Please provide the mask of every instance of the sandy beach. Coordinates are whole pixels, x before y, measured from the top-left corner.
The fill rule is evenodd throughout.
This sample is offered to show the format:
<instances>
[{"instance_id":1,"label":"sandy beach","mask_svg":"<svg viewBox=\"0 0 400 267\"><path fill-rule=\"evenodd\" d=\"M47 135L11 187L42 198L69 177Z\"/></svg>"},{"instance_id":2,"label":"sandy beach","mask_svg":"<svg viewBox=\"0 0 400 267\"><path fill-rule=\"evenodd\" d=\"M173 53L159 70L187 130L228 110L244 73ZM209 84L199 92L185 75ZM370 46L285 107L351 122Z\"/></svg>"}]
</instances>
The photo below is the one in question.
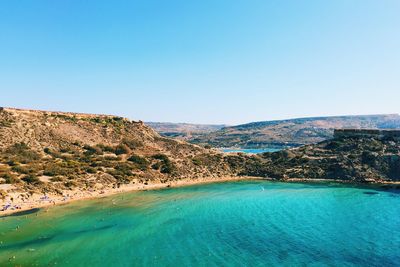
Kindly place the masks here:
<instances>
[{"instance_id":1,"label":"sandy beach","mask_svg":"<svg viewBox=\"0 0 400 267\"><path fill-rule=\"evenodd\" d=\"M219 182L234 181L254 179L263 179L258 177L252 177L242 176L240 177L230 177L195 179L183 179L166 183L156 182L146 184L140 183L123 185L118 188L106 188L94 190L82 190L78 189L72 190L64 190L63 195L49 194L34 194L28 198L22 196L24 192L16 192L10 193L5 199L0 201L0 208L4 209L7 205L9 207L5 210L0 211L0 217L37 208L44 208L56 205L65 204L73 201L84 200L108 196L120 193L149 190L153 190L172 187L176 187Z\"/></svg>"},{"instance_id":2,"label":"sandy beach","mask_svg":"<svg viewBox=\"0 0 400 267\"><path fill-rule=\"evenodd\" d=\"M10 193L5 199L0 201L0 207L3 208L8 204L9 208L0 211L0 217L37 208L44 208L56 205L65 204L74 201L85 200L108 196L120 193L139 191L154 190L165 188L187 186L200 184L247 180L258 180L279 181L271 178L266 178L246 176L238 176L236 177L230 177L195 179L183 179L175 181L171 181L166 183L156 182L144 184L142 183L129 184L123 185L118 188L106 188L94 190L82 190L78 189L66 191L65 190L63 195L47 194L34 194L28 198L21 198L22 192L18 192ZM291 178L283 180L279 182L296 183L330 183L353 184L360 184L349 181L328 179L315 179ZM378 183L365 183L359 185L384 186L392 185L397 187L400 186L400 182L382 181Z\"/></svg>"}]
</instances>

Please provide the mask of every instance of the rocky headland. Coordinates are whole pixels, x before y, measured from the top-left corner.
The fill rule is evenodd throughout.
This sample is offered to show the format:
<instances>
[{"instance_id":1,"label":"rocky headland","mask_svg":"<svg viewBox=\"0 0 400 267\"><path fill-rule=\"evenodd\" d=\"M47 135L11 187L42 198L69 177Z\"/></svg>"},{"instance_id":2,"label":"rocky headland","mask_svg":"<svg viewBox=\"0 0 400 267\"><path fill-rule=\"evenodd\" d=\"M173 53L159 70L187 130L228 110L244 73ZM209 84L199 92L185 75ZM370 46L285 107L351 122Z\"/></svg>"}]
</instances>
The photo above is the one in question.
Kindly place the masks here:
<instances>
[{"instance_id":1,"label":"rocky headland","mask_svg":"<svg viewBox=\"0 0 400 267\"><path fill-rule=\"evenodd\" d=\"M326 179L339 181L358 182L364 183L369 182L379 183L396 182L400 181L400 130L371 130L349 129L337 129L334 134L334 138L329 140L318 143L272 153L267 153L260 155L262 164L257 163L254 167L248 166L245 172L249 175L268 177L281 180L298 179L304 180L313 179Z\"/></svg>"}]
</instances>

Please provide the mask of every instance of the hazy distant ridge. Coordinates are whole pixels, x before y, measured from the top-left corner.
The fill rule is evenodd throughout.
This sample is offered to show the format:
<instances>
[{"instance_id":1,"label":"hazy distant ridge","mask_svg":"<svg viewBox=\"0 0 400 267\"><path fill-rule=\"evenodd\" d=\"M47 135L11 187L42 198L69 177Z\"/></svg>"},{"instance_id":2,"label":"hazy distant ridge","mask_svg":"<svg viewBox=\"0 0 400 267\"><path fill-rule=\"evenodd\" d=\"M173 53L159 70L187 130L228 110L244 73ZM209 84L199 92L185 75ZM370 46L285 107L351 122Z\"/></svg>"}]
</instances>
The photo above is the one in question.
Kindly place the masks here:
<instances>
[{"instance_id":1,"label":"hazy distant ridge","mask_svg":"<svg viewBox=\"0 0 400 267\"><path fill-rule=\"evenodd\" d=\"M295 146L320 142L333 137L333 130L336 128L377 129L400 129L400 116L397 114L384 114L382 115L335 116L329 117L317 117L267 121L253 122L241 125L224 127L213 131L198 132L186 138L188 141L198 144L207 144L218 147L231 147L254 148L269 146L280 146L284 145ZM179 127L175 127L174 131L185 133L185 131L189 131L184 124L179 124ZM155 127L156 131L161 131ZM210 126L208 130L213 129Z\"/></svg>"},{"instance_id":2,"label":"hazy distant ridge","mask_svg":"<svg viewBox=\"0 0 400 267\"><path fill-rule=\"evenodd\" d=\"M159 122L147 122L145 123L163 136L167 137L171 137L182 140L188 140L196 138L200 135L202 135L219 130L227 126L223 124L219 125L209 124L203 124L181 123Z\"/></svg>"}]
</instances>

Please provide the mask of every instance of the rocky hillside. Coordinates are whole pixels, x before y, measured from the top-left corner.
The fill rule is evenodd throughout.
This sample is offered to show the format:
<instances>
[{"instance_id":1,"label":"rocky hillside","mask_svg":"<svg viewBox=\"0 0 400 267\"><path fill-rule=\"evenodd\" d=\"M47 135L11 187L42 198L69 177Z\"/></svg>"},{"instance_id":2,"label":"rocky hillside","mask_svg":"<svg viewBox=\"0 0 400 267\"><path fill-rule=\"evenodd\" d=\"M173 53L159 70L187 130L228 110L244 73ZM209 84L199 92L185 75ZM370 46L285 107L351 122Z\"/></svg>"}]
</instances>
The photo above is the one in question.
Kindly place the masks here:
<instances>
[{"instance_id":1,"label":"rocky hillside","mask_svg":"<svg viewBox=\"0 0 400 267\"><path fill-rule=\"evenodd\" d=\"M225 125L201 124L179 123L155 122L146 122L145 124L149 126L159 133L161 136L174 138L175 139L189 141L187 140L195 139L199 137L221 129L227 126Z\"/></svg>"},{"instance_id":2,"label":"rocky hillside","mask_svg":"<svg viewBox=\"0 0 400 267\"><path fill-rule=\"evenodd\" d=\"M283 180L290 178L315 179L327 179L342 180L356 182L371 182L394 181L400 181L400 130L396 133L398 137L388 136L368 136L368 134L360 134L361 131L354 135L347 136L342 133L336 138L316 144L308 145L298 148L271 153L266 153L262 155L252 164L246 164L246 169L243 171L248 175L268 177Z\"/></svg>"},{"instance_id":3,"label":"rocky hillside","mask_svg":"<svg viewBox=\"0 0 400 267\"><path fill-rule=\"evenodd\" d=\"M224 155L211 149L207 149L180 141L162 137L144 123L113 116L22 110L4 108L0 110L0 184L7 185L14 190L53 192L77 188L90 190L99 186L110 186L117 187L122 184L133 183L145 183L152 181L165 182L185 178L191 178L196 179L229 176L235 175L236 171L226 162Z\"/></svg>"},{"instance_id":4,"label":"rocky hillside","mask_svg":"<svg viewBox=\"0 0 400 267\"><path fill-rule=\"evenodd\" d=\"M165 183L186 178L196 180L238 176L248 176L267 177L277 179L297 178L312 179L334 179L360 182L375 181L400 181L400 141L389 138L370 137L358 132L352 137L341 137L319 143L274 153L266 153L261 155L225 154L181 141L162 137L152 129L141 122L137 122L114 116L7 109L0 109L0 198L11 192L22 192L30 195L48 193L61 195L67 190L91 191L103 188L117 188L125 184Z\"/></svg>"},{"instance_id":5,"label":"rocky hillside","mask_svg":"<svg viewBox=\"0 0 400 267\"><path fill-rule=\"evenodd\" d=\"M328 117L306 118L272 121L257 122L230 127L226 127L219 130L190 139L189 141L196 144L208 144L215 147L230 147L253 148L280 146L298 146L308 144L317 143L329 139L333 137L333 129L338 128L380 129L391 128L400 128L400 117L397 113L387 115L346 116L332 117Z\"/></svg>"}]
</instances>

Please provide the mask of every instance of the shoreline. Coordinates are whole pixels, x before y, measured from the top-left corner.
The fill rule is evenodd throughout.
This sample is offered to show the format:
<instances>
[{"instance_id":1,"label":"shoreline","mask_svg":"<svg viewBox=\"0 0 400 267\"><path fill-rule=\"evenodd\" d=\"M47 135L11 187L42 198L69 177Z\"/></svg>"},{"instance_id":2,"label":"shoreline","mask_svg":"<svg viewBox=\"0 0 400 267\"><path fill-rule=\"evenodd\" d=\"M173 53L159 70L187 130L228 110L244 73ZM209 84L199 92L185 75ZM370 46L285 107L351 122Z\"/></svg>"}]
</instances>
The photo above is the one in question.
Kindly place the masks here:
<instances>
[{"instance_id":1,"label":"shoreline","mask_svg":"<svg viewBox=\"0 0 400 267\"><path fill-rule=\"evenodd\" d=\"M0 201L0 206L4 206L9 203L13 206L18 206L21 208L15 209L0 210L0 219L13 214L22 213L30 210L37 209L47 208L58 205L62 205L77 201L80 201L101 198L117 194L141 191L156 190L168 188L174 188L186 186L233 181L256 180L267 180L259 177L241 176L233 176L231 177L197 179L183 179L175 181L171 181L166 183L157 182L145 184L132 184L122 185L118 188L105 188L94 191L76 189L69 191L64 191L64 196L52 194L33 194L30 198L25 200L17 198L18 199L13 201L5 199ZM16 197L22 193L20 192L11 193L12 198Z\"/></svg>"},{"instance_id":2,"label":"shoreline","mask_svg":"<svg viewBox=\"0 0 400 267\"><path fill-rule=\"evenodd\" d=\"M101 198L123 193L142 191L157 190L169 188L175 188L187 186L234 181L258 180L287 183L331 183L346 184L358 186L372 186L374 187L399 186L395 188L400 190L400 181L387 181L364 183L350 181L330 179L316 179L292 178L281 180L270 178L246 176L234 176L230 177L213 178L197 179L183 179L164 183L158 182L146 184L131 184L123 185L118 188L105 188L100 190L92 191L87 190L83 191L77 189L69 191L65 191L63 196L51 194L44 195L42 194L34 194L27 200L21 200L13 201L1 200L0 205L4 206L11 201L11 206L19 206L19 209L8 209L4 211L0 211L0 219L13 214L23 213L31 210L47 208L58 205L64 205L73 202ZM15 195L19 195L21 193L12 193Z\"/></svg>"},{"instance_id":3,"label":"shoreline","mask_svg":"<svg viewBox=\"0 0 400 267\"><path fill-rule=\"evenodd\" d=\"M268 178L263 179L266 180L276 181L285 182L289 182L287 183L294 182L305 183L312 182L319 183L330 182L342 184L363 185L379 186L390 185L399 185L400 187L400 181L369 181L361 182L345 180L327 179L317 178L313 179L301 178L289 178L280 180Z\"/></svg>"}]
</instances>

